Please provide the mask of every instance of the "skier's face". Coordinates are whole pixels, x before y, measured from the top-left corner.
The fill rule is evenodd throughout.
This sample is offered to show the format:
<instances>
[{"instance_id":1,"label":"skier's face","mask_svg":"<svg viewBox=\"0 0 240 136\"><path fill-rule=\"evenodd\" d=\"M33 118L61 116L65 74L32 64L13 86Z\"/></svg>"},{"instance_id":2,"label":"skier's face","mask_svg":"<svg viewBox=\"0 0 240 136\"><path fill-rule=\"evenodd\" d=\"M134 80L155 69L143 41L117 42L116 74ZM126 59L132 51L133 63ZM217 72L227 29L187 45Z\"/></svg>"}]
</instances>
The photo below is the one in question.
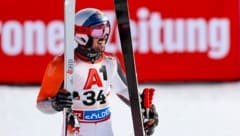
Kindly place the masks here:
<instances>
[{"instance_id":1,"label":"skier's face","mask_svg":"<svg viewBox=\"0 0 240 136\"><path fill-rule=\"evenodd\" d=\"M91 27L91 36L93 39L93 43L92 48L97 52L103 52L105 50L105 46L109 37L110 31L110 26L109 22L104 22L103 24L99 24L92 26Z\"/></svg>"},{"instance_id":2,"label":"skier's face","mask_svg":"<svg viewBox=\"0 0 240 136\"><path fill-rule=\"evenodd\" d=\"M108 37L108 35L104 35L106 36L102 38L93 38L93 43L92 48L97 52L103 52L105 49L106 44Z\"/></svg>"}]
</instances>

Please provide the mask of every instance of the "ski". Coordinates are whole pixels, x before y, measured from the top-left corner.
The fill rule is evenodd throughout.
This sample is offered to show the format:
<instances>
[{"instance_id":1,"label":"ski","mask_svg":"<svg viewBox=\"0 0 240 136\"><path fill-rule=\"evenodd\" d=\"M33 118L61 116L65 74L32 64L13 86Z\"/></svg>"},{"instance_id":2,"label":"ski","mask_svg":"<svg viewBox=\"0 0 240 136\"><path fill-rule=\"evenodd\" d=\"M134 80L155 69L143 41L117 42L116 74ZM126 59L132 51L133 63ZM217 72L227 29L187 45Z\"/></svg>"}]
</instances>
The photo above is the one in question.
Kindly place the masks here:
<instances>
[{"instance_id":1,"label":"ski","mask_svg":"<svg viewBox=\"0 0 240 136\"><path fill-rule=\"evenodd\" d=\"M74 33L75 15L75 5L76 1L74 0L65 0L64 3L64 89L70 92L73 92L73 79L74 61ZM69 118L68 116L71 114L71 109L68 109L64 108L63 113L63 117L64 123L63 127L64 131L63 132L64 136L68 136L68 130L67 130Z\"/></svg>"},{"instance_id":2,"label":"ski","mask_svg":"<svg viewBox=\"0 0 240 136\"><path fill-rule=\"evenodd\" d=\"M114 0L115 10L117 18L118 26L122 51L124 59L124 62L126 70L127 82L130 101L131 110L135 136L144 136L143 120L142 115L140 101L140 97L138 91L138 85L135 66L134 55L132 46L132 42L131 35L129 19L128 8L128 1L126 0Z\"/></svg>"}]
</instances>

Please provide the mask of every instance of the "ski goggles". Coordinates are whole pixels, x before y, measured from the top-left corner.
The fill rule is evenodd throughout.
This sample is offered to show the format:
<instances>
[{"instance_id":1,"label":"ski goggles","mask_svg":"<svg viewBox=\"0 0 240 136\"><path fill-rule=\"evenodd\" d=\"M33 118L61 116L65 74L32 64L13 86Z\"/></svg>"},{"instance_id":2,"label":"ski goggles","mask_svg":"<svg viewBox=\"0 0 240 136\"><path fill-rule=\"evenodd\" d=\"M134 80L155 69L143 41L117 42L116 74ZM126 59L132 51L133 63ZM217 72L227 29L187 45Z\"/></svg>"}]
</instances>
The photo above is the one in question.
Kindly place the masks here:
<instances>
[{"instance_id":1,"label":"ski goggles","mask_svg":"<svg viewBox=\"0 0 240 136\"><path fill-rule=\"evenodd\" d=\"M75 25L75 33L78 34L86 34L91 36L91 37L100 39L105 37L107 34L107 37L110 33L110 24L108 23L101 23L103 24L99 24L88 27L80 26Z\"/></svg>"}]
</instances>

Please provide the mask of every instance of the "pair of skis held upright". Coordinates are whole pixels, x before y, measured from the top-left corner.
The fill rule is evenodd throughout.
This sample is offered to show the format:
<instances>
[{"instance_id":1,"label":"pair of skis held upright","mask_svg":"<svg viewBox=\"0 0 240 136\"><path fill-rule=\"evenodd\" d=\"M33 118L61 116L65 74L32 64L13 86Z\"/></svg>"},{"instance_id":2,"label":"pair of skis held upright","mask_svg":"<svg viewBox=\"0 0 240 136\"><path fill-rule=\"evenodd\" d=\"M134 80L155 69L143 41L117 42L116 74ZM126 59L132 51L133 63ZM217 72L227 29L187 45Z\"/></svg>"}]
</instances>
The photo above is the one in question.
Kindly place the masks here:
<instances>
[{"instance_id":1,"label":"pair of skis held upright","mask_svg":"<svg viewBox=\"0 0 240 136\"><path fill-rule=\"evenodd\" d=\"M124 60L125 67L127 68L126 73L127 79L127 83L129 90L130 103L133 123L135 136L143 136L145 135L143 127L143 122L138 91L138 85L136 75L134 57L132 46L129 18L128 9L128 4L127 0L114 0L115 10L117 18L119 32L121 44ZM75 6L76 0L64 0L64 26L65 30L64 51L64 88L69 91L73 90L72 86L73 78L72 74L74 65L74 48L73 50L74 34ZM67 132L68 113L69 115L71 109L64 109L64 136L68 136ZM75 127L77 128L79 124L75 122Z\"/></svg>"}]
</instances>

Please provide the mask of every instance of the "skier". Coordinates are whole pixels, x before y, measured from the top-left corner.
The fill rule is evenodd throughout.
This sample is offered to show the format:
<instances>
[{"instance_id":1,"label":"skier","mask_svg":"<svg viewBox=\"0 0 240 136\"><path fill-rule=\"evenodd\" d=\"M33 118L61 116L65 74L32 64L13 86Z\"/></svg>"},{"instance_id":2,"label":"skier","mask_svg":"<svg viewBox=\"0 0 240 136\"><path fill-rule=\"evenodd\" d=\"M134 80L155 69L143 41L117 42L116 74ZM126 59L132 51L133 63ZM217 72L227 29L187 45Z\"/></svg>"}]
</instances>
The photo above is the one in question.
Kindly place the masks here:
<instances>
[{"instance_id":1,"label":"skier","mask_svg":"<svg viewBox=\"0 0 240 136\"><path fill-rule=\"evenodd\" d=\"M119 63L116 57L104 52L111 30L110 23L106 16L100 10L93 8L85 8L76 13L75 20L75 40L77 44L74 53L75 65L74 63L73 84L74 93L69 93L68 91L63 89L63 82L64 56L56 56L48 65L45 72L37 99L37 108L44 113L54 113L62 111L65 108L71 108L74 115L76 115L80 125L79 136L113 136L111 121L111 113L109 109L109 96L112 92L116 93L119 98L129 105L129 100L128 91L125 79ZM158 124L158 115L153 104L150 110L147 122L144 122L145 132L149 135L153 134L155 128ZM142 101L143 117L146 117L146 110L143 105L144 99L141 94ZM68 133L70 133L72 128L68 126Z\"/></svg>"}]
</instances>

